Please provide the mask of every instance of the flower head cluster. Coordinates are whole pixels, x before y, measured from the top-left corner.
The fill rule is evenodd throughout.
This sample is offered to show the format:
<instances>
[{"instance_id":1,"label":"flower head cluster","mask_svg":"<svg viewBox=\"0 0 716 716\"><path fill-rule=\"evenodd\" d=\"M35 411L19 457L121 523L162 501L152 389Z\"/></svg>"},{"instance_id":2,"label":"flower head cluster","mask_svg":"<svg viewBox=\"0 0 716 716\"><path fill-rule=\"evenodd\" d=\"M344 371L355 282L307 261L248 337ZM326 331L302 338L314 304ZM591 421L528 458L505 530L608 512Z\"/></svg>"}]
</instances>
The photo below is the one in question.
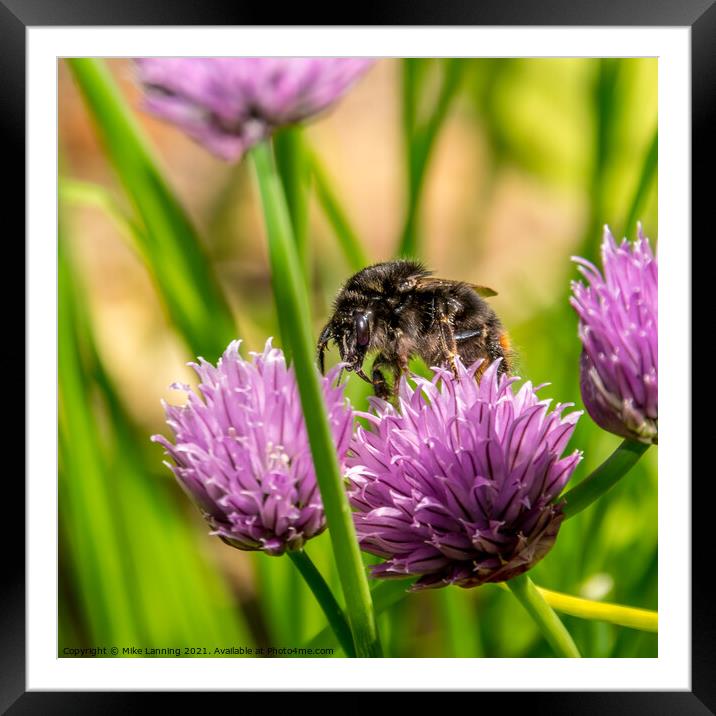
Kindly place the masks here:
<instances>
[{"instance_id":1,"label":"flower head cluster","mask_svg":"<svg viewBox=\"0 0 716 716\"><path fill-rule=\"evenodd\" d=\"M582 398L590 415L599 426L617 435L650 444L658 441L658 370L657 261L639 224L637 241L632 245L625 239L619 245L606 226L602 247L604 277L594 265L582 258L575 258L583 275L589 283L588 287L577 281L572 283L573 296L571 302L579 317L579 335L583 345L580 365Z\"/></svg>"},{"instance_id":2,"label":"flower head cluster","mask_svg":"<svg viewBox=\"0 0 716 716\"><path fill-rule=\"evenodd\" d=\"M175 436L174 444L159 434L151 438L164 446L175 464L170 466L180 484L202 512L215 534L231 545L244 550L262 550L273 556L301 548L307 540L323 531L326 525L293 368L288 370L282 351L272 348L269 339L262 354L251 354L250 362L240 357L238 340L231 343L215 367L200 358L200 364L191 364L200 378L200 398L186 385L172 386L188 392L188 403L181 407L165 405L167 421ZM322 385L330 424L340 459L345 456L350 441L353 419L352 409L345 403L342 387L335 385L336 370L324 378Z\"/></svg>"},{"instance_id":3,"label":"flower head cluster","mask_svg":"<svg viewBox=\"0 0 716 716\"><path fill-rule=\"evenodd\" d=\"M267 138L278 128L305 120L323 111L335 103L372 64L372 60L353 58L145 58L136 60L139 76L145 92L144 106L151 113L174 124L213 153L226 160L237 160L252 146Z\"/></svg>"},{"instance_id":4,"label":"flower head cluster","mask_svg":"<svg viewBox=\"0 0 716 716\"><path fill-rule=\"evenodd\" d=\"M549 411L549 400L539 400L530 382L513 393L514 378L498 374L499 360L489 365L478 382L474 379L481 361L466 369L458 360L456 378L450 371L438 369L431 381L413 375L414 388L405 377L400 383L398 408L374 398L375 414L363 414L371 426L357 429L348 459L351 503L356 509L354 517L361 548L387 560L372 568L374 576L381 578L419 576L413 590L455 584L465 587L507 580L526 571L544 556L553 545L563 516L556 500L582 456L577 452L561 457L580 413L563 414L566 404Z\"/></svg>"}]
</instances>

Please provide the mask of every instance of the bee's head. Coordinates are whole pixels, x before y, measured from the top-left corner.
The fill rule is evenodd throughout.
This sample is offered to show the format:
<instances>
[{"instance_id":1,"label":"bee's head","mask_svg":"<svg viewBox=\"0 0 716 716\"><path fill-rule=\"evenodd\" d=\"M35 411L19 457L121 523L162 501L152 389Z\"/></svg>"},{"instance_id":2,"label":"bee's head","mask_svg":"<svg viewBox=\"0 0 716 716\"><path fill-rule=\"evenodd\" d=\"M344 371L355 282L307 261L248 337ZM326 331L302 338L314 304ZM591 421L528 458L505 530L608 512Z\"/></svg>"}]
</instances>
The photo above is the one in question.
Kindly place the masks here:
<instances>
[{"instance_id":1,"label":"bee's head","mask_svg":"<svg viewBox=\"0 0 716 716\"><path fill-rule=\"evenodd\" d=\"M404 295L414 287L417 279L431 273L415 261L397 260L372 265L356 273L345 282L334 303L333 316L322 332L318 342L318 363L323 372L323 354L329 341L335 341L347 370L355 371L362 378L369 381L361 369L367 352L382 346L386 339L386 327L392 312L397 314L399 310L396 306Z\"/></svg>"},{"instance_id":2,"label":"bee's head","mask_svg":"<svg viewBox=\"0 0 716 716\"><path fill-rule=\"evenodd\" d=\"M333 340L338 348L342 362L346 363L346 370L354 371L363 377L362 372L362 366L367 353L371 349L371 345L375 319L375 312L371 307L363 302L352 300L339 302L331 320L324 329L318 343L318 351L319 365L323 373L323 353L329 341Z\"/></svg>"},{"instance_id":3,"label":"bee's head","mask_svg":"<svg viewBox=\"0 0 716 716\"><path fill-rule=\"evenodd\" d=\"M366 308L356 308L351 311L342 324L343 328L340 335L335 337L343 363L347 363L346 370L360 371L367 352L371 343L372 324L373 312Z\"/></svg>"}]
</instances>

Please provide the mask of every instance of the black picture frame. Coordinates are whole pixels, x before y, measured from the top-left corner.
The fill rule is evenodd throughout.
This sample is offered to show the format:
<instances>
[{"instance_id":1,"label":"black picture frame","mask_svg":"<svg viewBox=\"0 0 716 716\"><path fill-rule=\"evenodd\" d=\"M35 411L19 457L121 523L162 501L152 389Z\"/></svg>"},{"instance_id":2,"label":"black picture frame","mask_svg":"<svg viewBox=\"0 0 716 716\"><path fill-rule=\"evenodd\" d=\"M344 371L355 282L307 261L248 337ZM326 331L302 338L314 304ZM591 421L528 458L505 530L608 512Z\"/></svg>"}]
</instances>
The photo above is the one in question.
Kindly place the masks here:
<instances>
[{"instance_id":1,"label":"black picture frame","mask_svg":"<svg viewBox=\"0 0 716 716\"><path fill-rule=\"evenodd\" d=\"M716 0L601 0L502 0L498 3L414 0L409 4L402 2L365 4L348 20L333 9L301 6L281 7L282 25L407 25L682 26L691 28L692 116L692 165L692 234L701 229L706 236L712 192L711 177L716 158L711 137L716 124ZM24 205L25 182L25 48L27 26L136 25L271 25L277 10L266 5L238 6L218 0L173 0L169 2L133 0L112 3L93 0L0 0L0 85L3 94L2 111L3 152L5 175L14 179L5 191L8 208ZM716 624L709 582L713 551L712 519L706 513L712 503L713 477L708 468L692 479L692 627L691 692L634 692L482 693L477 697L480 709L493 699L504 709L504 700L545 713L654 714L716 714ZM25 692L25 562L22 536L25 532L25 492L15 470L5 470L3 489L4 515L0 522L3 550L3 586L0 598L0 711L13 714L122 713L157 703L153 694L125 692ZM19 226L5 244L24 234L24 215L16 211ZM689 484L690 474L666 476ZM185 707L191 703L191 694L179 694ZM691 421L695 430L713 421ZM691 346L684 346L685 361L691 360Z\"/></svg>"}]
</instances>

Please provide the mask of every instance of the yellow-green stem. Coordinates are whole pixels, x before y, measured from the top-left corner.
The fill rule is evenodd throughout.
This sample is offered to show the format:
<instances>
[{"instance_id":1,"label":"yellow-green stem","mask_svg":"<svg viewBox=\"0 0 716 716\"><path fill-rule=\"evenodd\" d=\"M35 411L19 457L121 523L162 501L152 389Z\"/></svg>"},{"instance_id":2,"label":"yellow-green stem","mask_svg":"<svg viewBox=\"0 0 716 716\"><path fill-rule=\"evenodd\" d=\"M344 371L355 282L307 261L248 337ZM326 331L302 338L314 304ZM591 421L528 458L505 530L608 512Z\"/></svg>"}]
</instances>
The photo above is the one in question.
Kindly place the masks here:
<instances>
[{"instance_id":1,"label":"yellow-green stem","mask_svg":"<svg viewBox=\"0 0 716 716\"><path fill-rule=\"evenodd\" d=\"M658 632L658 613L654 611L580 598L537 587L538 591L549 605L558 611L580 618L607 622L642 631Z\"/></svg>"}]
</instances>

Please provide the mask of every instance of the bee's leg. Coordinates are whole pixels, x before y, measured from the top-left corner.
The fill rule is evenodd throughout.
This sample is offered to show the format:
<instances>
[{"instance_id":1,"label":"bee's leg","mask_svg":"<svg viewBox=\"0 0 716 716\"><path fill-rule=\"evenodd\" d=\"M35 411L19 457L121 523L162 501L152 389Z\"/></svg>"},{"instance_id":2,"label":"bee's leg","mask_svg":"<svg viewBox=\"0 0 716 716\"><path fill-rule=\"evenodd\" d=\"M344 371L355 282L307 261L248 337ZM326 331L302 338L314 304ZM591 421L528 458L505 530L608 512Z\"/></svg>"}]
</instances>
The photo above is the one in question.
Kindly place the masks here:
<instances>
[{"instance_id":1,"label":"bee's leg","mask_svg":"<svg viewBox=\"0 0 716 716\"><path fill-rule=\"evenodd\" d=\"M362 369L363 368L360 368L355 370L356 375L358 376L366 382L372 385L373 384L373 380L366 375Z\"/></svg>"},{"instance_id":2,"label":"bee's leg","mask_svg":"<svg viewBox=\"0 0 716 716\"><path fill-rule=\"evenodd\" d=\"M391 391L383 373L381 368L386 367L391 367L391 363L383 353L379 353L374 360L372 367L372 382L375 395L380 398L386 400L390 398Z\"/></svg>"},{"instance_id":3,"label":"bee's leg","mask_svg":"<svg viewBox=\"0 0 716 716\"><path fill-rule=\"evenodd\" d=\"M455 361L459 354L455 335L445 301L438 301L436 307L436 312L435 316L438 323L438 329L440 337L440 343L443 353L443 358L444 362L448 363L454 375L457 377L457 369Z\"/></svg>"},{"instance_id":4,"label":"bee's leg","mask_svg":"<svg viewBox=\"0 0 716 716\"><path fill-rule=\"evenodd\" d=\"M319 337L317 347L317 358L321 374L325 374L324 355L328 343L332 336L332 324L329 322L322 331ZM340 383L340 376L339 381Z\"/></svg>"},{"instance_id":5,"label":"bee's leg","mask_svg":"<svg viewBox=\"0 0 716 716\"><path fill-rule=\"evenodd\" d=\"M398 346L399 350L393 365L394 380L393 389L393 394L397 396L399 391L401 376L409 374L409 361L410 355L408 351L401 342Z\"/></svg>"}]
</instances>

